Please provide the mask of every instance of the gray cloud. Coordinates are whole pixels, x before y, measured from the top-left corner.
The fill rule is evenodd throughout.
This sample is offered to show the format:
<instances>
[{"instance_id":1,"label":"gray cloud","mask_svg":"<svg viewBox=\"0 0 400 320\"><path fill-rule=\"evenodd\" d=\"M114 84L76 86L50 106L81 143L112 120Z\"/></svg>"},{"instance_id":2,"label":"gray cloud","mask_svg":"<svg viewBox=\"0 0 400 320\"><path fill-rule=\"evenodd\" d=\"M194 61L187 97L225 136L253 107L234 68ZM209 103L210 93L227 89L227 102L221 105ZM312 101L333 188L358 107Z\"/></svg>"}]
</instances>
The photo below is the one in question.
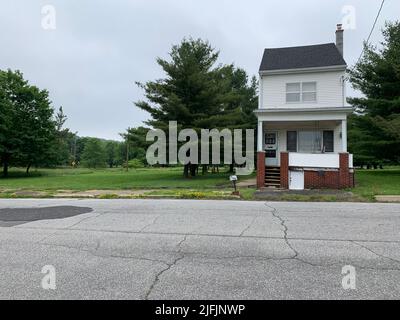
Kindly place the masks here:
<instances>
[{"instance_id":1,"label":"gray cloud","mask_svg":"<svg viewBox=\"0 0 400 320\"><path fill-rule=\"evenodd\" d=\"M134 81L146 81L162 77L162 72L155 62L156 56L166 57L172 45L189 36L208 39L214 47L220 50L220 62L227 63L233 62L247 70L249 74L257 74L263 48L333 42L335 26L342 18L341 10L344 5L352 5L356 8L357 28L345 32L345 57L350 66L355 62L362 49L362 41L367 37L380 4L380 0L329 1L313 0L304 1L284 0L273 1L257 0L238 1L228 0L135 0L106 1L102 0L70 1L52 0L42 1L2 0L0 15L0 32L2 43L0 54L0 69L20 69L31 82L49 90L54 107L62 105L69 118L67 125L81 135L88 135L114 139L129 126L138 126L149 115L133 106L133 102L142 98L142 92L134 85ZM381 40L380 31L385 20L395 20L400 12L400 2L388 0L370 42L377 43ZM49 3L55 7L57 16L57 30L43 30L41 26L41 7ZM350 95L358 93L349 90Z\"/></svg>"}]
</instances>

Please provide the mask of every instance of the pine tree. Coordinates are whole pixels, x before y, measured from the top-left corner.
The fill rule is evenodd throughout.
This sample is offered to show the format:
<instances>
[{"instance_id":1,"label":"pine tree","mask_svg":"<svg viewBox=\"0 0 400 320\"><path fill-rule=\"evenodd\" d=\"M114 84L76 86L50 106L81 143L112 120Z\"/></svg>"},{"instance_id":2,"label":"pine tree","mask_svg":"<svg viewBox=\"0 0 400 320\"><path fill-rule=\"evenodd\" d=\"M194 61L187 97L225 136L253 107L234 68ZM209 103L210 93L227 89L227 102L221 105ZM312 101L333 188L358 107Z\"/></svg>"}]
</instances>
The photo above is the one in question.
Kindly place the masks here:
<instances>
[{"instance_id":1,"label":"pine tree","mask_svg":"<svg viewBox=\"0 0 400 320\"><path fill-rule=\"evenodd\" d=\"M384 39L380 49L374 46L365 44L363 57L350 71L350 80L354 88L358 89L366 96L362 98L352 98L348 100L356 108L356 114L351 117L349 123L349 141L350 151L355 154L355 159L358 164L371 164L375 165L380 162L400 162L400 21L391 23L387 23L383 32Z\"/></svg>"},{"instance_id":2,"label":"pine tree","mask_svg":"<svg viewBox=\"0 0 400 320\"><path fill-rule=\"evenodd\" d=\"M220 113L221 109L221 89L222 84L218 79L219 67L214 67L218 57L218 53L212 48L208 42L205 42L200 39L185 39L178 45L173 46L170 55L171 62L158 57L157 62L162 68L166 75L165 78L143 84L138 83L144 90L147 101L140 101L136 103L136 106L150 113L152 118L145 123L155 128L160 129L167 133L169 121L177 121L180 129L190 128L198 131L201 129L198 125L200 123L204 124L207 119ZM189 171L192 176L196 175L197 164L187 164L184 169L184 175L189 177ZM202 128L209 128L209 126L203 126Z\"/></svg>"}]
</instances>

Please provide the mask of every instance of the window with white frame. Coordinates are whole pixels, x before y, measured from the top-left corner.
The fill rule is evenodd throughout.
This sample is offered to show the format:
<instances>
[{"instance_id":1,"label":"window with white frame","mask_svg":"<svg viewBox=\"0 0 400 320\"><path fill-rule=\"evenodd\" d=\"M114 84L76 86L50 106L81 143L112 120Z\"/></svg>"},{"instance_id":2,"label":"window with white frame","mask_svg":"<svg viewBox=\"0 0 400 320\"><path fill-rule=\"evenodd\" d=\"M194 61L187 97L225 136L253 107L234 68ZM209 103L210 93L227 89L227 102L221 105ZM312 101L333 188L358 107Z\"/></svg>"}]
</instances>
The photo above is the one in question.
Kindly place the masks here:
<instances>
[{"instance_id":1,"label":"window with white frame","mask_svg":"<svg viewBox=\"0 0 400 320\"><path fill-rule=\"evenodd\" d=\"M296 102L300 102L301 100L301 83L287 83L286 86L286 102L291 103Z\"/></svg>"},{"instance_id":2,"label":"window with white frame","mask_svg":"<svg viewBox=\"0 0 400 320\"><path fill-rule=\"evenodd\" d=\"M303 82L302 85L302 102L316 102L317 98L317 94L316 91L317 91L316 86L316 82Z\"/></svg>"},{"instance_id":3,"label":"window with white frame","mask_svg":"<svg viewBox=\"0 0 400 320\"><path fill-rule=\"evenodd\" d=\"M317 98L317 82L299 82L295 83L286 83L286 103L297 103L301 102L305 103L316 102Z\"/></svg>"}]
</instances>

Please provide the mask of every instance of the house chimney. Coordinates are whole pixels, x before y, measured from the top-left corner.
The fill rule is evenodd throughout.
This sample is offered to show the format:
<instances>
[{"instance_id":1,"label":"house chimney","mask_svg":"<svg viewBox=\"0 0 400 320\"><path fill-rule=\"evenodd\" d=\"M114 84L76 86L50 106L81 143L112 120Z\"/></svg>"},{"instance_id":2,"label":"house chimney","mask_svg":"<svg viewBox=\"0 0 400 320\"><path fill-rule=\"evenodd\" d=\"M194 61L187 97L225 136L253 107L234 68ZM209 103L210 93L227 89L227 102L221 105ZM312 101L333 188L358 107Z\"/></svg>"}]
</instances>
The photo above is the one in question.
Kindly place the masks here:
<instances>
[{"instance_id":1,"label":"house chimney","mask_svg":"<svg viewBox=\"0 0 400 320\"><path fill-rule=\"evenodd\" d=\"M344 31L342 27L342 24L337 24L336 37L336 46L343 57L344 52L343 51L343 35Z\"/></svg>"}]
</instances>

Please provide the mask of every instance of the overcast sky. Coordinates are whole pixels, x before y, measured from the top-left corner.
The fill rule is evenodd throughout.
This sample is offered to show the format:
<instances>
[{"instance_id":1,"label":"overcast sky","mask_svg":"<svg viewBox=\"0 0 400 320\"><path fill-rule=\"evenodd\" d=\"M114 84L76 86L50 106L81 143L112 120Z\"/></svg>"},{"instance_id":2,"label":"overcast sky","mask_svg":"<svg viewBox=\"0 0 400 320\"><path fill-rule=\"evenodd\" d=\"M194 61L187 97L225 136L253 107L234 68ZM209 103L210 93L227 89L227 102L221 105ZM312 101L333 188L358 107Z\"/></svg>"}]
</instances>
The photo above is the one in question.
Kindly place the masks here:
<instances>
[{"instance_id":1,"label":"overcast sky","mask_svg":"<svg viewBox=\"0 0 400 320\"><path fill-rule=\"evenodd\" d=\"M362 42L368 35L382 0L301 0L116 0L112 1L98 0L1 0L0 15L0 69L19 69L32 84L48 89L54 107L63 106L68 118L67 126L82 136L94 136L112 139L119 139L118 133L129 127L141 125L149 115L134 106L133 102L142 98L142 91L134 85L135 81L143 82L163 77L162 71L155 62L156 57L167 57L171 45L179 43L182 38L190 37L206 39L219 50L221 63L233 63L246 69L250 75L257 74L264 47L280 47L335 42L335 25L341 22L344 16L342 8L349 5L355 8L355 29L345 30L345 59L350 66L356 61L362 49ZM381 39L380 31L385 21L399 19L400 0L386 0L375 31L371 38L371 43L378 43ZM56 30L43 30L42 23L45 16L41 11L44 5L53 5L56 13Z\"/></svg>"}]
</instances>

